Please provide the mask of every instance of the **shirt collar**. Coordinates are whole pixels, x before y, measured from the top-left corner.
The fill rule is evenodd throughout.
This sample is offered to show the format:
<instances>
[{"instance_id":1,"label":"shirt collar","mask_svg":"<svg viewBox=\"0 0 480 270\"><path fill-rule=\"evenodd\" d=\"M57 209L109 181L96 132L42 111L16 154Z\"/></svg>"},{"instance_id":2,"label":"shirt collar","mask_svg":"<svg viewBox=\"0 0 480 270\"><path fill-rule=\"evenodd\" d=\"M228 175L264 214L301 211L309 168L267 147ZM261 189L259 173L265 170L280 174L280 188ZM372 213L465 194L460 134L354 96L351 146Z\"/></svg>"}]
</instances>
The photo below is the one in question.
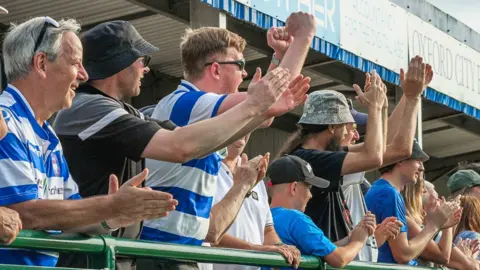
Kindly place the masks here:
<instances>
[{"instance_id":1,"label":"shirt collar","mask_svg":"<svg viewBox=\"0 0 480 270\"><path fill-rule=\"evenodd\" d=\"M185 80L181 80L180 86L186 90L188 91L192 91L201 92L201 90L197 88L194 84Z\"/></svg>"}]
</instances>

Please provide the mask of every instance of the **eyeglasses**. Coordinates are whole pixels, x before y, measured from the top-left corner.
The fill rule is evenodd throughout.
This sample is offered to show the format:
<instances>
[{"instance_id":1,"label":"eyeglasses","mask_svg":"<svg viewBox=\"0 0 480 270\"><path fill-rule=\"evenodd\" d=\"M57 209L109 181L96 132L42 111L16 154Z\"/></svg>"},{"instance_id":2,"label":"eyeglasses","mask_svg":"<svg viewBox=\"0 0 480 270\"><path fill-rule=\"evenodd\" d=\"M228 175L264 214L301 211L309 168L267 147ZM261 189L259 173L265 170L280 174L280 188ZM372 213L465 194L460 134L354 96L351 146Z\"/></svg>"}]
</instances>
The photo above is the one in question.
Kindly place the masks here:
<instances>
[{"instance_id":1,"label":"eyeglasses","mask_svg":"<svg viewBox=\"0 0 480 270\"><path fill-rule=\"evenodd\" d=\"M214 63L221 64L233 64L238 66L240 70L244 70L246 63L244 59L238 59L240 60L230 61L226 61L210 62L204 63L206 64L203 66L208 66L214 64Z\"/></svg>"},{"instance_id":2,"label":"eyeglasses","mask_svg":"<svg viewBox=\"0 0 480 270\"><path fill-rule=\"evenodd\" d=\"M52 26L56 28L60 27L59 23L50 17L46 16L45 19L45 21L38 37L35 44L33 52L35 53L43 40L44 36L48 26Z\"/></svg>"},{"instance_id":3,"label":"eyeglasses","mask_svg":"<svg viewBox=\"0 0 480 270\"><path fill-rule=\"evenodd\" d=\"M146 55L142 57L141 56L140 60L144 66L145 67L147 67L148 66L150 61L151 61L151 57Z\"/></svg>"}]
</instances>

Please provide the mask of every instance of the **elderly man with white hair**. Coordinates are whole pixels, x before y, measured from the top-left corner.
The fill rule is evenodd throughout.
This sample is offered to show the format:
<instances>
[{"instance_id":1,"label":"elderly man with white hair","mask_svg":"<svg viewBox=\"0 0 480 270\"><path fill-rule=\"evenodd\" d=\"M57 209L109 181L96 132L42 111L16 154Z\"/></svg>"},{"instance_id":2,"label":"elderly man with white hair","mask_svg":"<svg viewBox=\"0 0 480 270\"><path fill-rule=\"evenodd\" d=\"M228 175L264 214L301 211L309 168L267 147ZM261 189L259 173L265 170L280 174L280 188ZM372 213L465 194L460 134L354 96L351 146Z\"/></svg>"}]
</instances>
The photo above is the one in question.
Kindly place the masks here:
<instances>
[{"instance_id":1,"label":"elderly man with white hair","mask_svg":"<svg viewBox=\"0 0 480 270\"><path fill-rule=\"evenodd\" d=\"M131 224L140 220L163 217L173 210L177 203L170 194L145 189L137 188L149 173L145 171L129 180L127 184L118 189L118 179L111 175L109 195L81 200L77 186L71 177L58 138L46 120L54 113L63 108L69 107L79 83L87 80L88 76L82 65L82 47L77 35L81 26L74 20L62 20L58 22L48 17L37 17L11 28L5 37L3 46L5 73L9 84L0 97L0 106L2 110L0 146L0 166L2 170L0 177L0 205L15 210L19 214L25 229L50 230L91 233L108 233L109 229ZM30 250L18 250L0 249L0 264L8 264L50 266L56 266L58 254L49 252L38 252Z\"/></svg>"}]
</instances>

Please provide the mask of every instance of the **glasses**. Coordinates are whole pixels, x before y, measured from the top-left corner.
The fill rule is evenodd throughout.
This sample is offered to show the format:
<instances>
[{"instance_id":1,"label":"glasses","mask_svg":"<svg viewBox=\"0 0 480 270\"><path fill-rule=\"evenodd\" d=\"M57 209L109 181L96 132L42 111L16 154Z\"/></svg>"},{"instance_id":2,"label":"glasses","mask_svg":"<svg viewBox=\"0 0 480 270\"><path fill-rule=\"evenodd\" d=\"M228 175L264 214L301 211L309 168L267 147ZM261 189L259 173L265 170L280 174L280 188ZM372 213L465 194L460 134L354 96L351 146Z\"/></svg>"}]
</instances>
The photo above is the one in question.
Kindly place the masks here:
<instances>
[{"instance_id":1,"label":"glasses","mask_svg":"<svg viewBox=\"0 0 480 270\"><path fill-rule=\"evenodd\" d=\"M151 60L151 57L149 56L144 56L140 58L140 62L145 66L143 67L147 67L149 64Z\"/></svg>"},{"instance_id":2,"label":"glasses","mask_svg":"<svg viewBox=\"0 0 480 270\"><path fill-rule=\"evenodd\" d=\"M38 37L35 44L33 52L35 53L43 40L44 37L48 26L52 26L56 28L60 27L59 23L50 17L46 16L45 19L45 21Z\"/></svg>"},{"instance_id":3,"label":"glasses","mask_svg":"<svg viewBox=\"0 0 480 270\"><path fill-rule=\"evenodd\" d=\"M208 66L214 64L214 63L221 64L233 64L238 66L240 70L244 70L246 63L244 59L240 59L240 60L231 61L227 61L209 62L205 63L204 67L205 66Z\"/></svg>"}]
</instances>

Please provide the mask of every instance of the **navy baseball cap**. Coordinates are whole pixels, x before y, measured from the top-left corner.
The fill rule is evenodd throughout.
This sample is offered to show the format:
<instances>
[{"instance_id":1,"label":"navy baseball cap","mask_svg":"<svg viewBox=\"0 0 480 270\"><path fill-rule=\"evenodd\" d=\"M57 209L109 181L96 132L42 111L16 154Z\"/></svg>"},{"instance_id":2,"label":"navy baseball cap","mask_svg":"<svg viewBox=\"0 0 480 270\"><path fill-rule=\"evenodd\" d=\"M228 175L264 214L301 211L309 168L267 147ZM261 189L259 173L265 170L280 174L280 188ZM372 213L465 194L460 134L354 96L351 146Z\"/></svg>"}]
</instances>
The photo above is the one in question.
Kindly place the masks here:
<instances>
[{"instance_id":1,"label":"navy baseball cap","mask_svg":"<svg viewBox=\"0 0 480 270\"><path fill-rule=\"evenodd\" d=\"M118 20L99 24L86 32L81 39L83 47L83 64L89 76L89 80L95 80L104 79L110 77L131 65L139 58L144 56L148 56L159 50L159 49L143 39L130 22Z\"/></svg>"},{"instance_id":2,"label":"navy baseball cap","mask_svg":"<svg viewBox=\"0 0 480 270\"><path fill-rule=\"evenodd\" d=\"M303 181L317 187L322 188L327 188L330 186L330 182L322 178L315 176L311 167L309 163L299 157L292 155L286 155L276 160L268 167L267 171L267 175L272 185L290 183L301 181Z\"/></svg>"}]
</instances>

